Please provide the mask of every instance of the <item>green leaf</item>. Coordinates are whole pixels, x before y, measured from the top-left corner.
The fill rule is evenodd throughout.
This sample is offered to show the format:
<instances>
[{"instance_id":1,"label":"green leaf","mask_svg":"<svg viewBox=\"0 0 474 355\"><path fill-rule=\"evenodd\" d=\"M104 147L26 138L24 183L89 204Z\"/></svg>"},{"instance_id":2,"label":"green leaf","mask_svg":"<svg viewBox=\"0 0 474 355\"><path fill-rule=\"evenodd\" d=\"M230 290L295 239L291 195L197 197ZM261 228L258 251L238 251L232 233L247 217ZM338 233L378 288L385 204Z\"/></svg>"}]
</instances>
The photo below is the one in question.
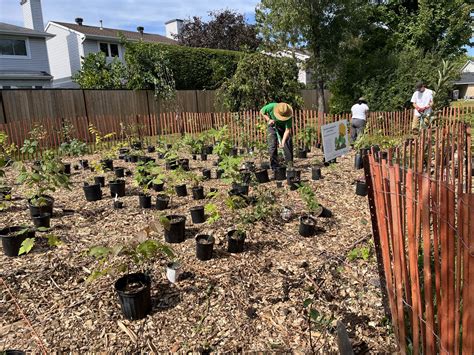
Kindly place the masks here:
<instances>
[{"instance_id":1,"label":"green leaf","mask_svg":"<svg viewBox=\"0 0 474 355\"><path fill-rule=\"evenodd\" d=\"M30 252L32 249L35 243L35 239L33 238L27 238L22 242L18 255L26 254Z\"/></svg>"},{"instance_id":2,"label":"green leaf","mask_svg":"<svg viewBox=\"0 0 474 355\"><path fill-rule=\"evenodd\" d=\"M51 247L57 247L61 245L62 245L62 243L59 237L53 234L50 234L45 236L48 240L48 245Z\"/></svg>"},{"instance_id":3,"label":"green leaf","mask_svg":"<svg viewBox=\"0 0 474 355\"><path fill-rule=\"evenodd\" d=\"M90 256L97 258L97 259L106 257L113 251L110 248L102 246L97 246L90 248L88 254Z\"/></svg>"},{"instance_id":4,"label":"green leaf","mask_svg":"<svg viewBox=\"0 0 474 355\"><path fill-rule=\"evenodd\" d=\"M306 299L305 301L304 299L303 306L306 308L313 303L313 300L311 299Z\"/></svg>"},{"instance_id":5,"label":"green leaf","mask_svg":"<svg viewBox=\"0 0 474 355\"><path fill-rule=\"evenodd\" d=\"M36 230L40 232L45 232L49 230L51 228L43 227L38 227Z\"/></svg>"},{"instance_id":6,"label":"green leaf","mask_svg":"<svg viewBox=\"0 0 474 355\"><path fill-rule=\"evenodd\" d=\"M318 320L320 316L320 313L316 310L315 309L311 309L310 312L310 316L311 320L315 321L319 321Z\"/></svg>"}]
</instances>

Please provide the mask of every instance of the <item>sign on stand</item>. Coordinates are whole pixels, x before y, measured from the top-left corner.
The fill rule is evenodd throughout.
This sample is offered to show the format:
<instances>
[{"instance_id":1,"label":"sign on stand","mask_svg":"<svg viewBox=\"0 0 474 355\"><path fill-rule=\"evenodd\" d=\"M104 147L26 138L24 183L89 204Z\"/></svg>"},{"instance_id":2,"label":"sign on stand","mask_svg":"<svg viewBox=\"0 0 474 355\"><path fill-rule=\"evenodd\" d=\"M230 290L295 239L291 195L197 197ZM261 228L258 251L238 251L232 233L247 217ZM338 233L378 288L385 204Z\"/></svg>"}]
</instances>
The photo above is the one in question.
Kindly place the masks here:
<instances>
[{"instance_id":1,"label":"sign on stand","mask_svg":"<svg viewBox=\"0 0 474 355\"><path fill-rule=\"evenodd\" d=\"M324 125L321 127L322 139L323 144L325 161L329 161L346 154L350 151L350 146L348 134L348 123L346 119L339 121Z\"/></svg>"}]
</instances>

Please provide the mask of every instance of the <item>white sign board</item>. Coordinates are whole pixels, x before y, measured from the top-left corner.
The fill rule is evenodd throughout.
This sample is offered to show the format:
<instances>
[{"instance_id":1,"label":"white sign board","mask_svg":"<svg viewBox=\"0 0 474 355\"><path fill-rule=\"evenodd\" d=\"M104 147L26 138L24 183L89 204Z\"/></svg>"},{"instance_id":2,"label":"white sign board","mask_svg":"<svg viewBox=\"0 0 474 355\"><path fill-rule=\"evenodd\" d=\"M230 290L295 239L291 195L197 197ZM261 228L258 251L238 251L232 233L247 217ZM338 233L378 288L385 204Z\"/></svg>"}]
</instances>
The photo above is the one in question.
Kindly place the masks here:
<instances>
[{"instance_id":1,"label":"white sign board","mask_svg":"<svg viewBox=\"0 0 474 355\"><path fill-rule=\"evenodd\" d=\"M324 125L321 127L322 139L323 144L325 161L329 161L346 154L350 151L350 146L348 134L348 123L346 119L339 121Z\"/></svg>"}]
</instances>

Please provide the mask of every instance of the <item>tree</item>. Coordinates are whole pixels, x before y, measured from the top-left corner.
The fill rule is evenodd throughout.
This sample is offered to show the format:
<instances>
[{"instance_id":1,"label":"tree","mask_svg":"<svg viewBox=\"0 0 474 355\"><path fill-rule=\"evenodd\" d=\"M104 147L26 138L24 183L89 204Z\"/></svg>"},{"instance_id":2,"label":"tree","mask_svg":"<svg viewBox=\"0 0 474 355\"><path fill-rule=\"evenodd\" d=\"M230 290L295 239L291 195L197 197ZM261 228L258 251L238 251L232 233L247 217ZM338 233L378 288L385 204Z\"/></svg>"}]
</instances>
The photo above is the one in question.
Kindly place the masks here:
<instances>
[{"instance_id":1,"label":"tree","mask_svg":"<svg viewBox=\"0 0 474 355\"><path fill-rule=\"evenodd\" d=\"M286 102L297 108L302 105L301 90L301 85L298 81L298 68L294 59L288 58L279 58L259 53L248 53L239 61L237 69L233 77L225 81L218 92L218 96L226 108L231 111L254 110L259 109L269 102Z\"/></svg>"},{"instance_id":2,"label":"tree","mask_svg":"<svg viewBox=\"0 0 474 355\"><path fill-rule=\"evenodd\" d=\"M73 75L72 80L78 84L84 89L118 89L123 88L126 74L126 69L123 63L118 58L114 58L111 62L107 62L106 56L102 51L97 53L91 53L83 58L82 68L77 73Z\"/></svg>"},{"instance_id":3,"label":"tree","mask_svg":"<svg viewBox=\"0 0 474 355\"><path fill-rule=\"evenodd\" d=\"M318 110L325 112L324 93L326 81L333 76L341 49L341 45L353 28L357 13L356 9L363 0L262 0L256 11L256 19L260 30L268 46L286 49L290 46L301 48L305 48L311 52L311 58L310 63L316 76L318 95Z\"/></svg>"},{"instance_id":4,"label":"tree","mask_svg":"<svg viewBox=\"0 0 474 355\"><path fill-rule=\"evenodd\" d=\"M238 51L244 49L251 50L255 50L259 47L261 40L258 38L255 26L247 23L243 15L239 13L229 10L209 12L211 19L209 22L205 22L199 17L194 17L184 22L182 29L176 38L181 44L192 47L197 47L232 50Z\"/></svg>"}]
</instances>

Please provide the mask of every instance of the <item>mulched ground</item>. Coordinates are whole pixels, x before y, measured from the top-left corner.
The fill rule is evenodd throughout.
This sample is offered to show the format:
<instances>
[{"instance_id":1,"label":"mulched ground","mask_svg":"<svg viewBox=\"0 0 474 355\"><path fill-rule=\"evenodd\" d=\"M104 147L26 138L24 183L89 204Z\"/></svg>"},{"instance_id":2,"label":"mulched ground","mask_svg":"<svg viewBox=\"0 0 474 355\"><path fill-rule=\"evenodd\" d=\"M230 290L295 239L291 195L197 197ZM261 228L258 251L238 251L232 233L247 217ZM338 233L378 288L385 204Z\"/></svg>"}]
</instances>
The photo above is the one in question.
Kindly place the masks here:
<instances>
[{"instance_id":1,"label":"mulched ground","mask_svg":"<svg viewBox=\"0 0 474 355\"><path fill-rule=\"evenodd\" d=\"M307 239L299 236L297 219L285 224L275 217L255 224L247 232L246 251L241 254L226 253L224 234L234 223L232 213L220 202L222 218L216 225L192 225L188 208L202 203L189 197L172 199L172 212L187 215L187 241L172 246L188 276L173 286L167 281L165 273L165 258L144 266L152 276L153 313L144 320L130 322L123 318L113 287L116 276L106 276L88 284L84 280L97 266L97 261L84 253L91 247L97 245L112 245L140 238L141 232L157 215L156 210L139 210L137 192L132 187L132 178L127 178L127 195L123 200L126 208L114 211L107 185L103 190L105 199L87 204L82 189L83 180L94 175L88 171L73 172L73 191L59 191L52 194L56 200L51 232L60 237L64 245L52 250L40 242L30 254L15 258L9 258L0 253L0 351L13 348L38 352L42 345L48 352L57 351L136 351L159 352L216 351L220 352L265 351L311 352L307 315L303 303L306 298L314 298L313 308L329 321L329 325L313 326L311 336L314 351L322 353L337 351L336 325L339 320L345 324L356 353L387 353L395 350L394 337L385 319L379 289L375 259L350 261L346 255L356 246L370 245L371 230L367 199L355 195L354 182L362 173L353 169L353 154L339 159L337 164L323 168L323 180L310 182L309 160L297 160L296 167L303 169L302 177L314 188L321 204L333 211L333 218L318 218L318 235ZM0 213L0 227L31 223L22 186L15 186L13 194L15 198L7 212ZM210 230L216 238L215 255L211 261L201 262L196 259L194 234ZM276 193L279 206L291 206L298 215L305 209L296 191L291 193L286 185L279 190L273 181L265 185ZM203 182L206 193L212 186L226 192L228 188L219 179ZM191 168L198 171L204 167L212 167L212 161L191 161ZM133 164L115 161L115 165L133 168ZM67 216L62 209L73 209L75 213ZM13 181L13 171L8 171L8 180ZM164 240L161 233L152 237ZM86 156L91 161L98 157Z\"/></svg>"}]
</instances>

